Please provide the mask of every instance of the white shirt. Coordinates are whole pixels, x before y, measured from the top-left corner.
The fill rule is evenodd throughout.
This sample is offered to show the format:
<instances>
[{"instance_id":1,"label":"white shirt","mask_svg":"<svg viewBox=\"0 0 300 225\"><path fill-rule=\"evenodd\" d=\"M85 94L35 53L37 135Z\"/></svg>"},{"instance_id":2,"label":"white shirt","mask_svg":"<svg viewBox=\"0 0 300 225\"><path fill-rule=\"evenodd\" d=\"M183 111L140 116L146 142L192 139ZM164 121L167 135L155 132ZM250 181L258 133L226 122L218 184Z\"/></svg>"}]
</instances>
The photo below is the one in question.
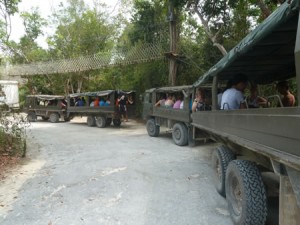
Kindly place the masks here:
<instances>
[{"instance_id":1,"label":"white shirt","mask_svg":"<svg viewBox=\"0 0 300 225\"><path fill-rule=\"evenodd\" d=\"M244 102L244 97L242 92L234 88L229 88L231 89L228 89L223 93L221 103L221 109L228 110L230 110L239 109L240 107L241 102Z\"/></svg>"},{"instance_id":2,"label":"white shirt","mask_svg":"<svg viewBox=\"0 0 300 225\"><path fill-rule=\"evenodd\" d=\"M183 109L184 103L184 101L181 101L180 105L180 109Z\"/></svg>"}]
</instances>

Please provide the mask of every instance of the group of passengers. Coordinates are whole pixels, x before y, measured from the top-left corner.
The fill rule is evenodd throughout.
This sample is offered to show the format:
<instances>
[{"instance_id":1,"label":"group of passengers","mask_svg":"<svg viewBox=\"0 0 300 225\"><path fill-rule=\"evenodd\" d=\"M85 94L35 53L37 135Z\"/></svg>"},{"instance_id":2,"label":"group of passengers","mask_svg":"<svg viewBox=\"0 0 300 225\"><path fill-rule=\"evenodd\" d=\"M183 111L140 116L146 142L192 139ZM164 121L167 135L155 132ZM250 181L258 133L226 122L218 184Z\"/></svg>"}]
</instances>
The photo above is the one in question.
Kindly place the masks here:
<instances>
[{"instance_id":1,"label":"group of passengers","mask_svg":"<svg viewBox=\"0 0 300 225\"><path fill-rule=\"evenodd\" d=\"M161 93L160 96L159 100L156 102L155 106L162 106L168 108L179 109L183 109L184 102L183 99L183 95L182 93L172 94Z\"/></svg>"},{"instance_id":2,"label":"group of passengers","mask_svg":"<svg viewBox=\"0 0 300 225\"><path fill-rule=\"evenodd\" d=\"M240 109L247 108L251 108L268 107L268 101L265 97L258 96L258 92L257 85L252 83L250 86L250 95L245 98L244 93L248 83L248 79L245 75L239 74L232 79L228 81L227 85L223 93L218 94L218 105L220 109L227 110ZM288 82L286 81L282 81L276 84L276 90L280 93L281 97L280 99L283 107L291 107L295 105L295 99L294 95L290 92Z\"/></svg>"},{"instance_id":3,"label":"group of passengers","mask_svg":"<svg viewBox=\"0 0 300 225\"><path fill-rule=\"evenodd\" d=\"M104 106L108 106L110 105L110 101L108 97L107 98L95 97L89 97L89 106L92 107ZM86 106L87 104L86 99L83 97L77 97L75 98L71 98L71 106L80 106L78 107Z\"/></svg>"},{"instance_id":4,"label":"group of passengers","mask_svg":"<svg viewBox=\"0 0 300 225\"><path fill-rule=\"evenodd\" d=\"M109 97L105 98L101 98L97 97L95 98L91 98L90 105L90 107L106 106L109 106L111 103L109 99L107 98Z\"/></svg>"}]
</instances>

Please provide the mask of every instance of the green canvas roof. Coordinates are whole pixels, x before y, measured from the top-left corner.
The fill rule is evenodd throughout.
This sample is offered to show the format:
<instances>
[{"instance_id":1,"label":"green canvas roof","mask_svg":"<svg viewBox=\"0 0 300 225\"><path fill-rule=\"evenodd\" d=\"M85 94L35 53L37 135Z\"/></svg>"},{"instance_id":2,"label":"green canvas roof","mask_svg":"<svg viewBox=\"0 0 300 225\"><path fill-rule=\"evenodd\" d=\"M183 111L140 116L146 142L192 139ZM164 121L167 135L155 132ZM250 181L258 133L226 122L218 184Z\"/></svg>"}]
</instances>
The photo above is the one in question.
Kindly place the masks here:
<instances>
[{"instance_id":1,"label":"green canvas roof","mask_svg":"<svg viewBox=\"0 0 300 225\"><path fill-rule=\"evenodd\" d=\"M236 74L244 73L251 80L259 84L270 83L274 81L288 79L295 76L295 56L294 54L299 12L300 0L293 0L290 4L286 2L282 5L254 30L250 33L226 55L207 72L192 85L197 86L212 82L213 77L217 75L219 80L228 80Z\"/></svg>"},{"instance_id":2,"label":"green canvas roof","mask_svg":"<svg viewBox=\"0 0 300 225\"><path fill-rule=\"evenodd\" d=\"M25 97L30 98L36 98L40 100L44 101L48 100L47 101L59 99L61 100L65 98L64 96L56 95L28 95Z\"/></svg>"},{"instance_id":3,"label":"green canvas roof","mask_svg":"<svg viewBox=\"0 0 300 225\"><path fill-rule=\"evenodd\" d=\"M128 95L135 92L136 91L132 91L116 90L103 90L105 91L89 92L79 93L75 93L68 95L71 97L79 97L88 96L93 97L100 96L98 97L110 95L111 93L115 92L119 95L122 94L126 94Z\"/></svg>"},{"instance_id":4,"label":"green canvas roof","mask_svg":"<svg viewBox=\"0 0 300 225\"><path fill-rule=\"evenodd\" d=\"M98 96L106 96L112 93L113 92L115 91L111 90L104 90L106 91L91 92L77 93L71 94L68 96L72 97L76 97L91 96L91 97Z\"/></svg>"}]
</instances>

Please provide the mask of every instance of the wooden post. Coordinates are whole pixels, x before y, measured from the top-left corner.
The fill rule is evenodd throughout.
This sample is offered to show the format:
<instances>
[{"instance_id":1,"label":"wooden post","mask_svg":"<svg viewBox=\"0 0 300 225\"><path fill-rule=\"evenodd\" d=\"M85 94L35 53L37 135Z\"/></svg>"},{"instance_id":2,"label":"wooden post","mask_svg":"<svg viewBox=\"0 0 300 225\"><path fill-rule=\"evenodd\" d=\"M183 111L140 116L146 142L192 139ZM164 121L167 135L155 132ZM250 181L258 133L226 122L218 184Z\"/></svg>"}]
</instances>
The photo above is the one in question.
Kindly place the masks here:
<instances>
[{"instance_id":1,"label":"wooden post","mask_svg":"<svg viewBox=\"0 0 300 225\"><path fill-rule=\"evenodd\" d=\"M171 57L177 54L177 41L178 37L177 33L176 22L174 6L173 0L169 0L169 20L170 38L170 51L171 55L169 59L169 85L174 86L175 86L176 82L176 78L178 65L176 59L176 57Z\"/></svg>"}]
</instances>

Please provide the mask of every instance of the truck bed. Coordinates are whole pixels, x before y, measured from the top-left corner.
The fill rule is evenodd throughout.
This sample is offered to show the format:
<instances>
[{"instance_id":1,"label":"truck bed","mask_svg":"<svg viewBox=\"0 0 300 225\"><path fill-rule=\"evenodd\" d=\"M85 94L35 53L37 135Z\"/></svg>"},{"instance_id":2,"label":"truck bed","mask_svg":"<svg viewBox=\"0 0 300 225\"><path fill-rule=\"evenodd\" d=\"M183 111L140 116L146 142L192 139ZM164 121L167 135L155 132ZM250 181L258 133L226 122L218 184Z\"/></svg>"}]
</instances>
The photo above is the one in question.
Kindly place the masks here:
<instances>
[{"instance_id":1,"label":"truck bed","mask_svg":"<svg viewBox=\"0 0 300 225\"><path fill-rule=\"evenodd\" d=\"M233 142L285 164L295 168L300 169L300 137L299 133L300 115L300 107L295 107L293 108L276 108L256 109L234 110L223 111L196 112L192 114L193 126L203 130L207 131L220 140Z\"/></svg>"}]
</instances>

